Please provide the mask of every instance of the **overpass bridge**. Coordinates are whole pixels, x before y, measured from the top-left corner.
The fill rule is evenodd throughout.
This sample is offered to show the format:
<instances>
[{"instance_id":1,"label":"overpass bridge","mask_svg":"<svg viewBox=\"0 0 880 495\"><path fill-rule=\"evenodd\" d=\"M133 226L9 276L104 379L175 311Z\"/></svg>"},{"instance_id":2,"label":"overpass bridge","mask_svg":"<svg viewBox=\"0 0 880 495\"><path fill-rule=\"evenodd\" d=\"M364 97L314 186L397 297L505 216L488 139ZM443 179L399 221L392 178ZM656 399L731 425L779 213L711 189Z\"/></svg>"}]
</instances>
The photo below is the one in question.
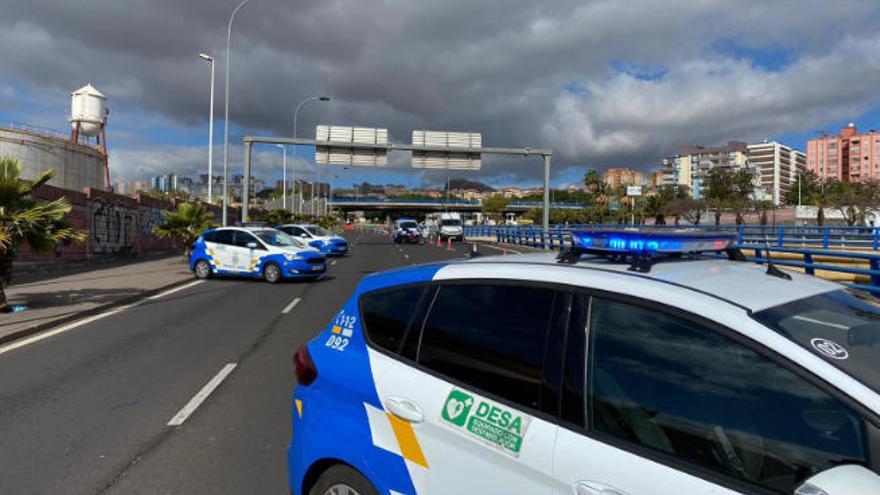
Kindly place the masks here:
<instances>
[{"instance_id":1,"label":"overpass bridge","mask_svg":"<svg viewBox=\"0 0 880 495\"><path fill-rule=\"evenodd\" d=\"M450 209L463 212L475 212L483 210L481 200L441 199L415 199L381 198L334 198L330 200L330 207L345 211L364 210L401 210L440 211ZM543 203L539 201L511 201L505 208L506 212L522 213L534 208L543 208ZM582 204L567 202L550 202L550 208L578 209L582 208Z\"/></svg>"}]
</instances>

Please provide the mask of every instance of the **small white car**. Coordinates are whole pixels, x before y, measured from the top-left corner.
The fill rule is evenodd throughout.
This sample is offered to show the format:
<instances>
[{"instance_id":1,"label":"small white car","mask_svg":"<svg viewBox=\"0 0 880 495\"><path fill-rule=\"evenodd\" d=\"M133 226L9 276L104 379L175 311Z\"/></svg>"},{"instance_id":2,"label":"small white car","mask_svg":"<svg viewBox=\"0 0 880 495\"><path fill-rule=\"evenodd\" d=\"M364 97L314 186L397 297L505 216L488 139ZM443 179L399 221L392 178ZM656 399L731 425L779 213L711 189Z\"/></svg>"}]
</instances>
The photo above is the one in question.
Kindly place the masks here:
<instances>
[{"instance_id":1,"label":"small white car","mask_svg":"<svg viewBox=\"0 0 880 495\"><path fill-rule=\"evenodd\" d=\"M318 251L276 229L260 227L226 227L206 230L194 243L190 258L190 268L198 278L204 279L213 276L236 276L261 277L268 282L274 283L284 279L304 278L315 279L324 275L327 269L326 257Z\"/></svg>"},{"instance_id":2,"label":"small white car","mask_svg":"<svg viewBox=\"0 0 880 495\"><path fill-rule=\"evenodd\" d=\"M349 246L348 241L344 238L336 235L320 226L313 224L288 224L276 227L276 228L294 237L302 240L312 247L320 251L328 256L343 256L348 252Z\"/></svg>"},{"instance_id":3,"label":"small white car","mask_svg":"<svg viewBox=\"0 0 880 495\"><path fill-rule=\"evenodd\" d=\"M410 267L367 276L325 330L295 354L298 384L293 397L293 438L288 451L291 491L300 494L347 493L385 494L674 495L780 494L795 495L880 495L880 305L876 299L829 281L748 263L723 235L605 231L575 233L573 248L561 254L480 257L466 261Z\"/></svg>"}]
</instances>

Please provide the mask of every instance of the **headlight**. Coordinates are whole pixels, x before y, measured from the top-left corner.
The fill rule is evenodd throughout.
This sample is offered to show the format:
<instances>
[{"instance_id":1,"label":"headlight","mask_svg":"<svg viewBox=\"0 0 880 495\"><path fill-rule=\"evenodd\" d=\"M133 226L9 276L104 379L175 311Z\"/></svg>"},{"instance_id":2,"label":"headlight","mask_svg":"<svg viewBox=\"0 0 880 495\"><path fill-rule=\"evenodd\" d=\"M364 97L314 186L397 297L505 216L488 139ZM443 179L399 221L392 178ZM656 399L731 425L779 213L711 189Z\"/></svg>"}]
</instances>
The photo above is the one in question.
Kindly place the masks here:
<instances>
[{"instance_id":1,"label":"headlight","mask_svg":"<svg viewBox=\"0 0 880 495\"><path fill-rule=\"evenodd\" d=\"M284 256L287 261L293 261L296 259L296 255L294 254L292 254L284 253Z\"/></svg>"}]
</instances>

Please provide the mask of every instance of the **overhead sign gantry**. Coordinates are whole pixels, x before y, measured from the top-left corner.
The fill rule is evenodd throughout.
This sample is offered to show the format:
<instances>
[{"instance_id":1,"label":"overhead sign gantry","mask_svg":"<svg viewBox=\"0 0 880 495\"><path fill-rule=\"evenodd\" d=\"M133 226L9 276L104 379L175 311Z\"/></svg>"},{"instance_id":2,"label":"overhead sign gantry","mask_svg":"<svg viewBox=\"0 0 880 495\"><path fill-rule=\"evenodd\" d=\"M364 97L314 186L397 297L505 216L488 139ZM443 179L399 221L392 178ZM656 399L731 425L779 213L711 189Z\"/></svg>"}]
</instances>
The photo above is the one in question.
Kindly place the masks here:
<instances>
[{"instance_id":1,"label":"overhead sign gantry","mask_svg":"<svg viewBox=\"0 0 880 495\"><path fill-rule=\"evenodd\" d=\"M367 166L387 166L387 153L394 151L408 151L413 154L413 168L480 170L482 156L488 154L504 155L539 156L543 158L544 169L543 186L543 229L546 233L549 229L550 195L549 190L552 149L530 148L483 147L480 133L460 133L429 131L412 131L412 144L394 144L389 141L387 129L329 126L317 126L316 139L246 136L243 140L245 147L244 179L242 201L242 222L247 221L249 201L252 146L256 144L307 145L316 146L316 162L320 164Z\"/></svg>"}]
</instances>

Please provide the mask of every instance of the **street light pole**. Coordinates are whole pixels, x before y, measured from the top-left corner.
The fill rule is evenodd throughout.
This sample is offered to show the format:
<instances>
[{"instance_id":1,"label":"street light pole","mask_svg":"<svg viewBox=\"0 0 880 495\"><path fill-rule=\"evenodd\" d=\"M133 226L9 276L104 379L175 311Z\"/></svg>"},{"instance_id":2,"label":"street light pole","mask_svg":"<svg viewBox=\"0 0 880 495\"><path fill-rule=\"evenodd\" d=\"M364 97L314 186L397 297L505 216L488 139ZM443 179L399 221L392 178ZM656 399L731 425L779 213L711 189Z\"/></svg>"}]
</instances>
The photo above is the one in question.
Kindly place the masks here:
<instances>
[{"instance_id":1,"label":"street light pole","mask_svg":"<svg viewBox=\"0 0 880 495\"><path fill-rule=\"evenodd\" d=\"M223 184L222 226L228 226L228 134L229 118L229 83L230 65L231 31L233 22L238 11L252 0L243 0L233 9L228 23L226 49L225 86L225 99L224 136Z\"/></svg>"},{"instance_id":2,"label":"street light pole","mask_svg":"<svg viewBox=\"0 0 880 495\"><path fill-rule=\"evenodd\" d=\"M286 173L286 146L280 144L276 144L276 147L282 149L282 168L283 172L282 187L282 209L287 211L287 201L286 194L287 190Z\"/></svg>"},{"instance_id":3,"label":"street light pole","mask_svg":"<svg viewBox=\"0 0 880 495\"><path fill-rule=\"evenodd\" d=\"M212 190L213 174L212 170L213 158L213 149L214 103L215 73L215 61L213 57L204 53L200 53L199 57L206 61L210 64L211 72L210 86L209 135L208 160L208 179L207 200L208 204L212 202Z\"/></svg>"},{"instance_id":4,"label":"street light pole","mask_svg":"<svg viewBox=\"0 0 880 495\"><path fill-rule=\"evenodd\" d=\"M313 96L304 99L297 104L294 111L293 134L293 138L297 139L297 126L298 112L303 105L312 101L330 101L330 97L326 96ZM311 206L310 210L313 215L316 213L316 205L314 201L314 180L311 186L311 195L310 202ZM294 172L295 174L296 145L293 145L294 161Z\"/></svg>"}]
</instances>

